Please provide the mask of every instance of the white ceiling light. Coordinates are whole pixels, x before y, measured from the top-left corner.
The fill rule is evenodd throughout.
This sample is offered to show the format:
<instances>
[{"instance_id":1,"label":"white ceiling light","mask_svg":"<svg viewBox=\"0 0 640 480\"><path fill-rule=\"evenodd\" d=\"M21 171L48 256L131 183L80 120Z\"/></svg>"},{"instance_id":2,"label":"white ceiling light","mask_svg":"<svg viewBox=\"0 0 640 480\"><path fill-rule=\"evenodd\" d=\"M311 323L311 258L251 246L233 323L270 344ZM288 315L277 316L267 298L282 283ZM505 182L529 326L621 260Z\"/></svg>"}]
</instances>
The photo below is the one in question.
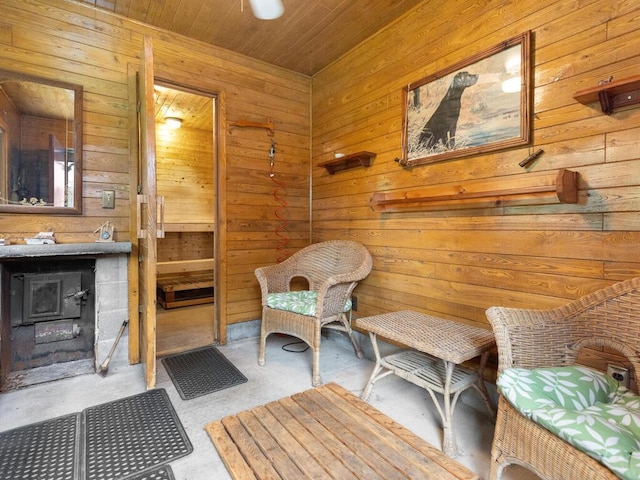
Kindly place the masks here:
<instances>
[{"instance_id":1,"label":"white ceiling light","mask_svg":"<svg viewBox=\"0 0 640 480\"><path fill-rule=\"evenodd\" d=\"M182 123L182 119L175 117L166 117L165 119L165 123L169 128L173 129L177 129L181 127Z\"/></svg>"},{"instance_id":2,"label":"white ceiling light","mask_svg":"<svg viewBox=\"0 0 640 480\"><path fill-rule=\"evenodd\" d=\"M284 7L281 0L249 0L254 16L259 19L266 20L271 20L279 18L284 12Z\"/></svg>"}]
</instances>

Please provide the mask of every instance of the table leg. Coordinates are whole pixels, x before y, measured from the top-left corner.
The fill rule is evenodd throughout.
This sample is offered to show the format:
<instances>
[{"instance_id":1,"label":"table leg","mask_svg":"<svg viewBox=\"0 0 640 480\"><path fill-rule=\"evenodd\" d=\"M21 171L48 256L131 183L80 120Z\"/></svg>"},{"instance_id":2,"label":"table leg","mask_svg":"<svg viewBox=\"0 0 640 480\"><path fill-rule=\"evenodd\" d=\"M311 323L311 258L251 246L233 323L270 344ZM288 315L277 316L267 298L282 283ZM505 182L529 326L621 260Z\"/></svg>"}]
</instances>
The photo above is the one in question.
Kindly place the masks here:
<instances>
[{"instance_id":1,"label":"table leg","mask_svg":"<svg viewBox=\"0 0 640 480\"><path fill-rule=\"evenodd\" d=\"M384 368L381 364L381 358L377 342L377 338L375 333L369 332L370 339L376 360L376 363L366 386L360 396L360 398L366 401L369 397L374 384L377 380L386 376L394 372L390 370L382 373L379 372Z\"/></svg>"},{"instance_id":2,"label":"table leg","mask_svg":"<svg viewBox=\"0 0 640 480\"><path fill-rule=\"evenodd\" d=\"M453 458L457 455L457 446L453 429L452 421L453 409L451 402L451 396L450 389L453 372L456 365L452 363L443 360L445 368L444 399L444 415L442 416L443 426L443 452L450 457Z\"/></svg>"}]
</instances>

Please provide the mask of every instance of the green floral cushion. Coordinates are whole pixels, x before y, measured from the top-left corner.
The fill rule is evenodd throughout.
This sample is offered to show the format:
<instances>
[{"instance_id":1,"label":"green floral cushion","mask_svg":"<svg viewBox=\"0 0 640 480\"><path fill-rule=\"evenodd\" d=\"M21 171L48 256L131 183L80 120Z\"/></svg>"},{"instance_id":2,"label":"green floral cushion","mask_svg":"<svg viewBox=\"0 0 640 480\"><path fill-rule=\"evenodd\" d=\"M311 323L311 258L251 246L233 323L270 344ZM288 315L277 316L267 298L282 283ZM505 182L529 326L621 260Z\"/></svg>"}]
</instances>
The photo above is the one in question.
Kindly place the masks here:
<instances>
[{"instance_id":1,"label":"green floral cushion","mask_svg":"<svg viewBox=\"0 0 640 480\"><path fill-rule=\"evenodd\" d=\"M294 291L292 292L272 293L267 295L267 306L274 309L283 310L309 316L314 316L316 308L318 294L314 291ZM342 311L347 313L352 307L352 301L348 299Z\"/></svg>"},{"instance_id":2,"label":"green floral cushion","mask_svg":"<svg viewBox=\"0 0 640 480\"><path fill-rule=\"evenodd\" d=\"M608 375L588 368L575 366L571 367L533 369L533 370L514 368L505 370L498 378L497 385L503 396L521 413L603 464L623 479L640 479L640 398L625 388L619 386L617 381Z\"/></svg>"}]
</instances>

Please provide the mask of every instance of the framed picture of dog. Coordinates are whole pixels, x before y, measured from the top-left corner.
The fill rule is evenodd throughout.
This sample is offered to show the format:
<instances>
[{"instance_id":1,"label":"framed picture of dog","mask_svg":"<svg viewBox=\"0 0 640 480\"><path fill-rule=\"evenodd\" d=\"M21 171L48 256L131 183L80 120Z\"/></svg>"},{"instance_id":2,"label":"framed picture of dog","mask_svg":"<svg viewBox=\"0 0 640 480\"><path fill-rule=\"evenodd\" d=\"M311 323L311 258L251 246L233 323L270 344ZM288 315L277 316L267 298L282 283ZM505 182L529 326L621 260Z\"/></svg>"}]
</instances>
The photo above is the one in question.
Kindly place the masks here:
<instances>
[{"instance_id":1,"label":"framed picture of dog","mask_svg":"<svg viewBox=\"0 0 640 480\"><path fill-rule=\"evenodd\" d=\"M404 112L403 125L403 157L400 163L404 166L412 166L436 162L448 159L479 154L528 144L530 137L530 40L531 32L526 32L443 70L408 85L403 91Z\"/></svg>"}]
</instances>

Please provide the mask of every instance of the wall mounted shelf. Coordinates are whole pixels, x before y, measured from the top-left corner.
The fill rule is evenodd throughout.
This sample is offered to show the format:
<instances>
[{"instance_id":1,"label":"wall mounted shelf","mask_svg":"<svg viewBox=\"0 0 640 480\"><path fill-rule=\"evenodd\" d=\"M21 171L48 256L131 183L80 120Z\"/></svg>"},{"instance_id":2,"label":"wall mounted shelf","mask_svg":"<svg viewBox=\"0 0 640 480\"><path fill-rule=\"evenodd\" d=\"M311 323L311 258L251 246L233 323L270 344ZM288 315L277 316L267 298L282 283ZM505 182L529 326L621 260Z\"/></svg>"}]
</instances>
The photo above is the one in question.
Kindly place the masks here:
<instances>
[{"instance_id":1,"label":"wall mounted shelf","mask_svg":"<svg viewBox=\"0 0 640 480\"><path fill-rule=\"evenodd\" d=\"M466 182L465 184L447 187L434 187L417 191L385 193L376 191L370 201L370 205L375 211L388 212L446 209L482 208L506 206L555 204L564 203L578 203L578 182L579 176L577 172L561 169L556 173L550 173L535 175L529 174L508 180L508 187L496 189L496 180L479 180Z\"/></svg>"},{"instance_id":2,"label":"wall mounted shelf","mask_svg":"<svg viewBox=\"0 0 640 480\"><path fill-rule=\"evenodd\" d=\"M620 80L604 83L600 85L582 90L574 94L574 99L583 104L590 104L599 101L601 106L602 111L606 114L611 114L614 109L626 106L640 103L640 74Z\"/></svg>"},{"instance_id":3,"label":"wall mounted shelf","mask_svg":"<svg viewBox=\"0 0 640 480\"><path fill-rule=\"evenodd\" d=\"M369 167L372 161L376 156L377 154L370 152L365 151L352 154L339 158L334 159L319 163L317 167L324 167L327 171L331 175L338 171L340 171L358 167L360 166L365 167Z\"/></svg>"}]
</instances>

